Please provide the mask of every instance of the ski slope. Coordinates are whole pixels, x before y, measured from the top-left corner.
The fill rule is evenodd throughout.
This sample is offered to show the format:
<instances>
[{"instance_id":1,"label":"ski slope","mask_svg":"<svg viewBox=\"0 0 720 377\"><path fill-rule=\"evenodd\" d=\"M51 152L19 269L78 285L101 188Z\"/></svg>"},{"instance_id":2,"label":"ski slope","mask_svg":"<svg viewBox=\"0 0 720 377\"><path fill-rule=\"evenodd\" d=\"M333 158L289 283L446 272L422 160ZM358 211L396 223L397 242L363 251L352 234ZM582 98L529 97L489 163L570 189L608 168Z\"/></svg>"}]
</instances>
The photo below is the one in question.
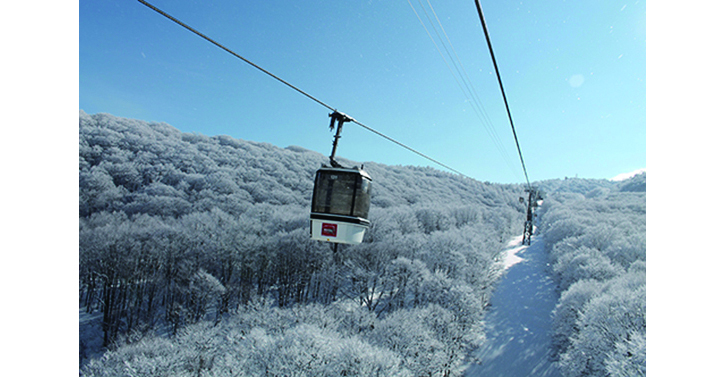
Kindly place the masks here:
<instances>
[{"instance_id":1,"label":"ski slope","mask_svg":"<svg viewBox=\"0 0 720 377\"><path fill-rule=\"evenodd\" d=\"M552 312L559 298L548 270L549 266L541 237L534 237L531 246L521 246L522 235L509 243L505 261L506 274L499 284L491 299L491 307L485 319L487 342L472 355L478 357L481 363L470 365L464 376L471 377L489 376L498 377L506 376L511 377L523 376L561 377L560 370L549 360L551 340L551 319Z\"/></svg>"}]
</instances>

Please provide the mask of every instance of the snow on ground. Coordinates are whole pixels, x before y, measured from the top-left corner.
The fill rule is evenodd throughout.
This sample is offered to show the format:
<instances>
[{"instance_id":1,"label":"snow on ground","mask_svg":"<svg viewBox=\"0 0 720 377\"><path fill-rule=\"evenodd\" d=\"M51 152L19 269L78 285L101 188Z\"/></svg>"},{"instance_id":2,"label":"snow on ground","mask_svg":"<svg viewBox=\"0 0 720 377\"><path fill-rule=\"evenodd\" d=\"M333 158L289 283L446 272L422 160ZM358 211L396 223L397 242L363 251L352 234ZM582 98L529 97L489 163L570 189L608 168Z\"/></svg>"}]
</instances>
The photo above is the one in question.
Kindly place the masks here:
<instances>
[{"instance_id":1,"label":"snow on ground","mask_svg":"<svg viewBox=\"0 0 720 377\"><path fill-rule=\"evenodd\" d=\"M542 239L536 235L531 246L519 246L523 236L510 241L505 263L507 272L500 282L491 299L491 306L485 318L486 335L487 339L486 343L475 351L473 356L479 357L480 363L471 365L465 373L466 377L490 376L495 377L507 376L511 377L524 376L561 377L559 369L549 360L551 341L551 316L558 299L554 283L549 274L549 266ZM516 254L522 254L522 259Z\"/></svg>"},{"instance_id":2,"label":"snow on ground","mask_svg":"<svg viewBox=\"0 0 720 377\"><path fill-rule=\"evenodd\" d=\"M523 237L523 234L510 240L507 245L506 254L504 262L504 266L505 270L520 262L525 260L517 255L521 253L527 249L527 245L521 245Z\"/></svg>"}]
</instances>

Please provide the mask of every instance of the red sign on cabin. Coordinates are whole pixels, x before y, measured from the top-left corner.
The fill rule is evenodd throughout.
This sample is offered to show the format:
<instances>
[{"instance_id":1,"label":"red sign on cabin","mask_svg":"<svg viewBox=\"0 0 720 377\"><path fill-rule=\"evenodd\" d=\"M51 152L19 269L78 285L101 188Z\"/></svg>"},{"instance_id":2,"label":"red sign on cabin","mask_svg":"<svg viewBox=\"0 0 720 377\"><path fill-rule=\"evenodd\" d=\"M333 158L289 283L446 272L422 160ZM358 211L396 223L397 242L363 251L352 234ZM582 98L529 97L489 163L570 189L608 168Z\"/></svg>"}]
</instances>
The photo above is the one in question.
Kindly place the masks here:
<instances>
[{"instance_id":1,"label":"red sign on cabin","mask_svg":"<svg viewBox=\"0 0 720 377\"><path fill-rule=\"evenodd\" d=\"M332 237L336 237L337 235L337 224L327 223L322 223L322 225L321 232L322 236Z\"/></svg>"}]
</instances>

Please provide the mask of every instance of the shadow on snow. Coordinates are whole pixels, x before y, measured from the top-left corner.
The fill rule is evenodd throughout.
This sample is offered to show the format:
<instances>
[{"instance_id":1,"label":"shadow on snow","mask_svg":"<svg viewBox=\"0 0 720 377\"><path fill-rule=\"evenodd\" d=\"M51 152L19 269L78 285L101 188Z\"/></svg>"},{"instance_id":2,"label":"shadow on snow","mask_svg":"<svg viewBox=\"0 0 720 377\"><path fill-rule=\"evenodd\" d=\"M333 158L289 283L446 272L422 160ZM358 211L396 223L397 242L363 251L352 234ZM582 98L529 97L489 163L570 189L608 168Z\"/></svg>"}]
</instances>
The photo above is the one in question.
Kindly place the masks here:
<instances>
[{"instance_id":1,"label":"shadow on snow","mask_svg":"<svg viewBox=\"0 0 720 377\"><path fill-rule=\"evenodd\" d=\"M470 366L465 373L466 377L489 376L539 376L548 377L561 376L560 371L549 359L551 351L552 312L559 298L549 272L549 266L541 237L535 237L531 246L516 253L523 259L509 267L491 298L491 307L485 318L487 342L473 353L482 362Z\"/></svg>"}]
</instances>

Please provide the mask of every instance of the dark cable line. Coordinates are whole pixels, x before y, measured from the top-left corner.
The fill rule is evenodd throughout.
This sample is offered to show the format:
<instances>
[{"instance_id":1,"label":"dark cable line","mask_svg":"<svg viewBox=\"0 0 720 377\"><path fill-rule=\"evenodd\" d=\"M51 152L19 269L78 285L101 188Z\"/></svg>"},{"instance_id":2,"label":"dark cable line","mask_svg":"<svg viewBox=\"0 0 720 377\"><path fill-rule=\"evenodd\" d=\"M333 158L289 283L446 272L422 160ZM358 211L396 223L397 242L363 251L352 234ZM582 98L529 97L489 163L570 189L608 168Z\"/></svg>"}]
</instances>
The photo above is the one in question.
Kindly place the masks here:
<instances>
[{"instance_id":1,"label":"dark cable line","mask_svg":"<svg viewBox=\"0 0 720 377\"><path fill-rule=\"evenodd\" d=\"M139 2L160 14L197 35L229 53L247 63L280 82L300 93L319 104L336 113L336 109L323 102L304 91L266 70L210 38L186 24L163 11L144 0L138 0ZM361 123L354 119L350 118L348 120L353 122L362 127L408 150L453 172L468 178L472 178L412 148L368 126Z\"/></svg>"},{"instance_id":2,"label":"dark cable line","mask_svg":"<svg viewBox=\"0 0 720 377\"><path fill-rule=\"evenodd\" d=\"M398 145L431 161L447 169L460 175L468 178L472 178L428 156L406 145L402 144L402 143L387 136L361 123L354 119L353 122L362 127L390 141Z\"/></svg>"},{"instance_id":3,"label":"dark cable line","mask_svg":"<svg viewBox=\"0 0 720 377\"><path fill-rule=\"evenodd\" d=\"M498 136L495 130L491 120L484 109L475 89L457 54L432 6L428 0L428 4L432 11L449 44L455 53L455 57L462 68L462 73L443 41L442 37L435 27L421 0L419 2L434 31L444 48L463 82L464 86L460 83L453 69L451 68L431 34L410 0L407 1L409 5L420 22L437 51L445 63L455 81L490 137L490 139L495 145L504 161L513 173L516 174L510 161L509 157Z\"/></svg>"},{"instance_id":4,"label":"dark cable line","mask_svg":"<svg viewBox=\"0 0 720 377\"><path fill-rule=\"evenodd\" d=\"M488 30L479 0L475 0L475 3L478 13L484 32L487 43L497 77L508 116L517 148L529 190L531 186L522 153L509 106L502 82L499 69L497 63L492 47L491 41L489 35Z\"/></svg>"},{"instance_id":5,"label":"dark cable line","mask_svg":"<svg viewBox=\"0 0 720 377\"><path fill-rule=\"evenodd\" d=\"M186 24L147 2L143 0L137 0L141 3L190 31L213 44L254 67L291 88L307 97L330 110L335 111L335 109L323 102L284 80L259 66L210 38Z\"/></svg>"},{"instance_id":6,"label":"dark cable line","mask_svg":"<svg viewBox=\"0 0 720 377\"><path fill-rule=\"evenodd\" d=\"M495 128L484 107L471 80L451 42L441 22L430 1L431 0L426 0L437 22L453 52L458 63L462 69L462 75L458 69L458 73L463 77L467 77L466 86L469 86L468 91L470 92L472 99L476 102L482 116L487 124L486 129L489 133L492 139L496 140L495 144L498 146L500 153L505 161L511 168L513 174L517 174L513 168L514 166L509 163L510 160L506 150L500 141L500 138L495 129ZM446 50L450 56L450 52ZM466 82L464 78L462 82ZM438 33L438 37L441 38Z\"/></svg>"}]
</instances>

